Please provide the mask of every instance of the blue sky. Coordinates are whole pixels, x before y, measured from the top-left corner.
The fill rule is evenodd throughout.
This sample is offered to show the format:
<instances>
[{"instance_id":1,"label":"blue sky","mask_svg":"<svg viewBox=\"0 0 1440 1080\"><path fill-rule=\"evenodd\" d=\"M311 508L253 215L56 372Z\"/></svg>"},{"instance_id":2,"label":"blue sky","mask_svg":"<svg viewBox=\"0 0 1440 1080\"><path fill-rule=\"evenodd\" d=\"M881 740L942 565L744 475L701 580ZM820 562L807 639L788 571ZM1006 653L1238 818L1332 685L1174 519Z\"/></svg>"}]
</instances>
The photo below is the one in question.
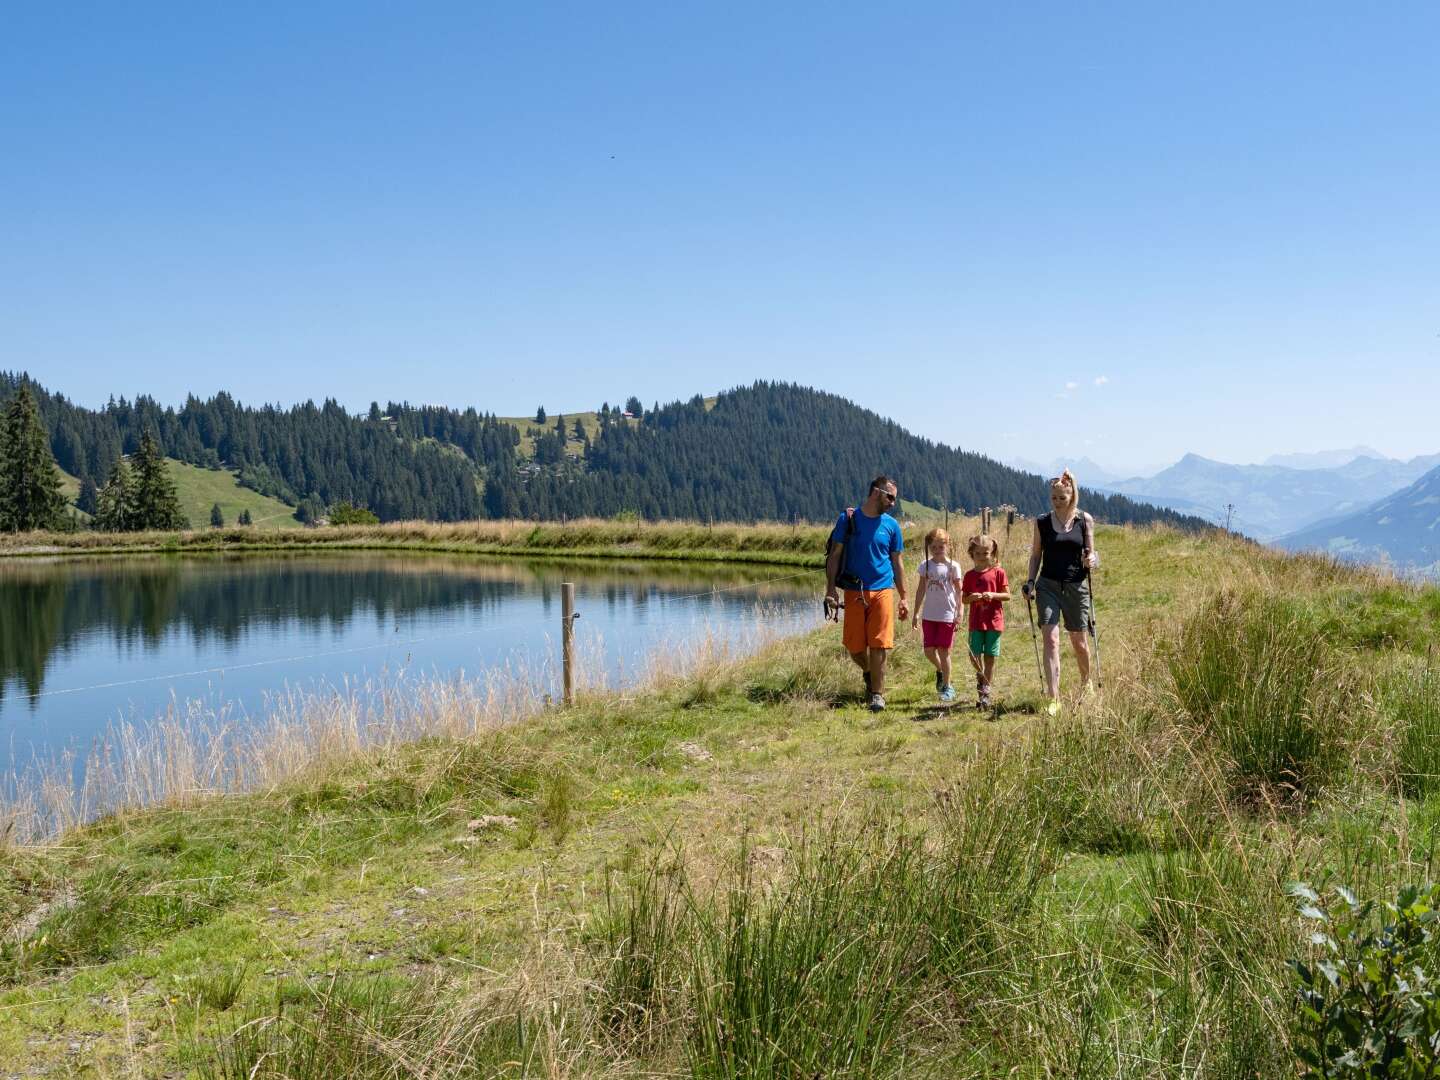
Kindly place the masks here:
<instances>
[{"instance_id":1,"label":"blue sky","mask_svg":"<svg viewBox=\"0 0 1440 1080\"><path fill-rule=\"evenodd\" d=\"M1189 450L1232 461L1362 442L1399 456L1440 450L1433 413L1440 396L1440 82L1434 70L1440 6L1432 4L384 4L8 4L0 37L0 367L23 369L84 404L146 391L167 402L227 389L248 401L335 397L357 410L373 399L408 398L514 413L590 408L633 394L664 401L767 377L794 380L847 395L929 436L1003 457L1088 454L1106 464L1164 463Z\"/></svg>"}]
</instances>

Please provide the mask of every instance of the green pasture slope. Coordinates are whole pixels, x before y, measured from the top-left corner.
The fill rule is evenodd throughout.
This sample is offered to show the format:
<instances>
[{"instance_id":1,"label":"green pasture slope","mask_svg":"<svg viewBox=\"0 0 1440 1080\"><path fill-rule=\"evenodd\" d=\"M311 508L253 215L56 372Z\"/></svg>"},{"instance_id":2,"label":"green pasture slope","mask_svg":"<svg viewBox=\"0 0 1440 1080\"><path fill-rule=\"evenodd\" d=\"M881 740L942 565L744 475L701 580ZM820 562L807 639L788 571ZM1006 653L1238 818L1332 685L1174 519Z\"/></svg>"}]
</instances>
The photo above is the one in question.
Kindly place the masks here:
<instances>
[{"instance_id":1,"label":"green pasture slope","mask_svg":"<svg viewBox=\"0 0 1440 1080\"><path fill-rule=\"evenodd\" d=\"M527 417L496 417L500 421L516 428L520 432L519 455L526 458L533 456L534 437L531 430L539 428L549 431L554 429L557 415L565 416L567 440L566 449L568 453L580 453L582 442L573 435L573 423L578 419L589 437L593 441L599 429L598 411L588 411L558 414L549 411L547 406L547 419L544 425L536 424L533 414ZM705 399L707 410L713 409L716 398L712 396ZM623 399L612 404L616 407L623 407ZM639 423L636 419L628 423Z\"/></svg>"},{"instance_id":2,"label":"green pasture slope","mask_svg":"<svg viewBox=\"0 0 1440 1080\"><path fill-rule=\"evenodd\" d=\"M234 474L225 470L211 470L168 458L167 464L176 484L180 505L193 528L209 526L211 507L218 502L227 525L234 525L241 511L248 509L252 515L254 527L262 529L297 528L301 525L294 517L294 509L278 499L262 495L239 484Z\"/></svg>"},{"instance_id":3,"label":"green pasture slope","mask_svg":"<svg viewBox=\"0 0 1440 1080\"><path fill-rule=\"evenodd\" d=\"M250 509L255 527L261 529L293 528L301 525L294 517L294 509L277 499L265 496L240 485L232 472L206 469L168 458L167 465L175 482L180 505L194 529L209 526L211 507L219 503L227 525L234 525L243 509ZM79 479L62 471L62 492L72 505L78 496Z\"/></svg>"},{"instance_id":4,"label":"green pasture slope","mask_svg":"<svg viewBox=\"0 0 1440 1080\"><path fill-rule=\"evenodd\" d=\"M1010 603L995 711L939 707L916 634L904 633L893 655L889 711L869 714L833 626L776 644L747 660L706 663L640 691L593 695L507 723L501 707L483 733L322 760L263 791L115 815L48 844L4 849L0 874L0 1062L18 1075L314 1077L461 1076L1247 1077L1293 1076L1307 1038L1288 961L1317 955L1287 882L1345 883L1369 898L1433 877L1440 823L1440 690L1425 655L1440 626L1440 593L1226 538L1104 527L1096 583L1105 687L1079 698L1068 659L1062 715L1044 718L1023 602ZM963 702L972 692L962 657L956 678ZM1006 560L1018 583L1024 550ZM437 702L436 731L454 718Z\"/></svg>"}]
</instances>

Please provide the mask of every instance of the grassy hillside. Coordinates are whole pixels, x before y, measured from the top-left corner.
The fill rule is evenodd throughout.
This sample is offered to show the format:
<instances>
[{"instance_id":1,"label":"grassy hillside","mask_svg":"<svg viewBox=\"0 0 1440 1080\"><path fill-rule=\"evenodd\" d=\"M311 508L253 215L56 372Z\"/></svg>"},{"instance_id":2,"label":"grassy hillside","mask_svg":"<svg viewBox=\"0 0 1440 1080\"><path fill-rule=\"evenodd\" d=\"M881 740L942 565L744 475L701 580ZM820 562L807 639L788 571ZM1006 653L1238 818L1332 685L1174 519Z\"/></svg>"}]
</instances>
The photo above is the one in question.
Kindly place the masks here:
<instances>
[{"instance_id":1,"label":"grassy hillside","mask_svg":"<svg viewBox=\"0 0 1440 1080\"><path fill-rule=\"evenodd\" d=\"M859 680L829 627L735 662L699 660L642 692L587 695L573 708L532 709L516 697L436 688L408 703L405 724L381 746L359 751L344 733L368 722L319 702L244 759L263 790L120 815L68 834L60 845L9 849L0 859L0 1059L21 1072L106 1076L405 1076L424 1061L427 1076L571 1076L1240 1077L1292 1075L1306 1037L1287 960L1317 953L1285 885L1296 880L1349 884L1366 897L1392 897L1399 882L1432 878L1440 828L1440 685L1424 656L1440 625L1440 593L1233 540L1154 529L1104 529L1096 584L1105 688L1044 719L1023 604L1011 603L995 712L936 708L929 668L909 633L892 656L891 710L875 716L861 708Z\"/></svg>"},{"instance_id":2,"label":"grassy hillside","mask_svg":"<svg viewBox=\"0 0 1440 1080\"><path fill-rule=\"evenodd\" d=\"M294 516L294 509L277 499L265 496L238 484L234 474L228 471L206 469L172 459L166 462L175 481L181 507L194 528L208 527L211 508L216 502L220 505L227 525L234 525L242 510L250 509L255 528L270 529L300 527Z\"/></svg>"},{"instance_id":3,"label":"grassy hillside","mask_svg":"<svg viewBox=\"0 0 1440 1080\"><path fill-rule=\"evenodd\" d=\"M533 456L533 430L542 427L547 430L555 428L557 414L547 411L547 419L544 425L537 424L533 415L526 417L498 417L501 422L515 427L520 433L519 454L526 458ZM589 437L593 441L599 429L598 413L594 411L563 413L566 421L567 441L567 453L580 453L582 442L574 436L573 425L578 418ZM707 408L713 408L716 399L712 396L704 399ZM630 420L630 424L639 424L637 420ZM617 408L623 403L616 402Z\"/></svg>"},{"instance_id":4,"label":"grassy hillside","mask_svg":"<svg viewBox=\"0 0 1440 1080\"><path fill-rule=\"evenodd\" d=\"M234 525L242 510L250 509L256 528L269 529L300 527L294 516L294 509L277 499L271 498L239 485L233 472L205 469L169 458L167 465L175 482L180 505L194 529L208 527L211 508L218 501L227 525ZM61 470L62 491L68 501L73 504L79 493L79 479Z\"/></svg>"}]
</instances>

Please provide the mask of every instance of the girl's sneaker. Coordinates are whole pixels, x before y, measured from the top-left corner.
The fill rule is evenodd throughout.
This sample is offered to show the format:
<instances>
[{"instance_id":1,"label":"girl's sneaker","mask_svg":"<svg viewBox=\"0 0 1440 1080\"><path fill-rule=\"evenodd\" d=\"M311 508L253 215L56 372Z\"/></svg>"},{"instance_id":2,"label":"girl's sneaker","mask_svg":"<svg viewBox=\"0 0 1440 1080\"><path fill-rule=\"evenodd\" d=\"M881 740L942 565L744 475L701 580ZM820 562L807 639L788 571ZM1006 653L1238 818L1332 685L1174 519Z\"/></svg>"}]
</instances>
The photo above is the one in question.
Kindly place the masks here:
<instances>
[{"instance_id":1,"label":"girl's sneaker","mask_svg":"<svg viewBox=\"0 0 1440 1080\"><path fill-rule=\"evenodd\" d=\"M879 712L884 711L886 707L886 703L884 698L881 694L873 693L870 699L869 708L871 712Z\"/></svg>"},{"instance_id":2,"label":"girl's sneaker","mask_svg":"<svg viewBox=\"0 0 1440 1080\"><path fill-rule=\"evenodd\" d=\"M953 686L946 683L939 692L940 701L946 703L953 702L956 696Z\"/></svg>"},{"instance_id":3,"label":"girl's sneaker","mask_svg":"<svg viewBox=\"0 0 1440 1080\"><path fill-rule=\"evenodd\" d=\"M983 709L988 709L991 705L991 696L989 684L984 684L979 692L978 699L978 708Z\"/></svg>"}]
</instances>

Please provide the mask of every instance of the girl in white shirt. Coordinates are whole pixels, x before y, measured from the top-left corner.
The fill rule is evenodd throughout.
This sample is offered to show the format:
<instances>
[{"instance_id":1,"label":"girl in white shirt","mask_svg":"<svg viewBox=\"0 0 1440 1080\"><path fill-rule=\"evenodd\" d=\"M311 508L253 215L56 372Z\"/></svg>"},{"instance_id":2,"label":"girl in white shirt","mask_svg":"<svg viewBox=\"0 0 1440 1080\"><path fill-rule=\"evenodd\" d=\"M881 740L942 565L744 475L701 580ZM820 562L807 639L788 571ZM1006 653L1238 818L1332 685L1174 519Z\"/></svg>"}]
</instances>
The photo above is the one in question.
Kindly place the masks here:
<instances>
[{"instance_id":1,"label":"girl in white shirt","mask_svg":"<svg viewBox=\"0 0 1440 1080\"><path fill-rule=\"evenodd\" d=\"M925 655L936 668L936 689L942 702L954 701L955 693L951 680L951 651L961 605L960 592L962 573L950 557L950 539L945 530L936 527L925 536L925 549L928 557L920 563L915 595L917 601L912 619L912 628L921 623Z\"/></svg>"}]
</instances>

